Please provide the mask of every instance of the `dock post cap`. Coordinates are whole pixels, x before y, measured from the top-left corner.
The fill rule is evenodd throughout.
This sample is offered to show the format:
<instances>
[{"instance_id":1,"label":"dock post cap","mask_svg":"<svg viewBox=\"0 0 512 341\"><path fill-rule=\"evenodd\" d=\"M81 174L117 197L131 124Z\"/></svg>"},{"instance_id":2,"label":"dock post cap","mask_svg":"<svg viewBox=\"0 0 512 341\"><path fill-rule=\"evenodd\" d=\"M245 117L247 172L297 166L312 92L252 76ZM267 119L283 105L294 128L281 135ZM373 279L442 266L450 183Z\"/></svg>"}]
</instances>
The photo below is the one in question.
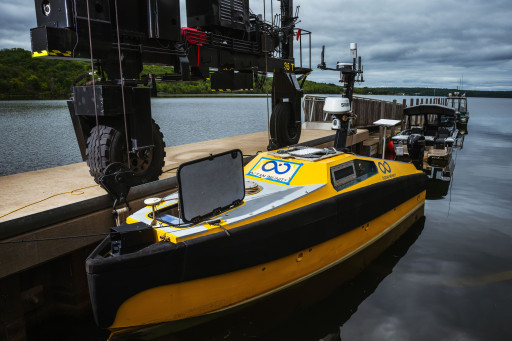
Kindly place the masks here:
<instances>
[{"instance_id":1,"label":"dock post cap","mask_svg":"<svg viewBox=\"0 0 512 341\"><path fill-rule=\"evenodd\" d=\"M144 204L147 206L155 206L161 203L162 201L162 199L160 198L148 198L144 200Z\"/></svg>"}]
</instances>

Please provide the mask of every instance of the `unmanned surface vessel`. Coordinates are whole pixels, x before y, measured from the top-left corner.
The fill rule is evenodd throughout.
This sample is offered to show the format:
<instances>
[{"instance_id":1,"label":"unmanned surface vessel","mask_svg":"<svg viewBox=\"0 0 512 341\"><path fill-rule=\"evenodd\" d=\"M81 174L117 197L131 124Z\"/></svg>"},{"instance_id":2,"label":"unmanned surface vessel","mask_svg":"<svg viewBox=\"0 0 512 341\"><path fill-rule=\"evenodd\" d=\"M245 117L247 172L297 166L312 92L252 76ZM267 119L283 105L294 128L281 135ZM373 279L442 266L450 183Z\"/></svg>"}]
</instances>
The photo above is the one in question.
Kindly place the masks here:
<instances>
[{"instance_id":1,"label":"unmanned surface vessel","mask_svg":"<svg viewBox=\"0 0 512 341\"><path fill-rule=\"evenodd\" d=\"M426 182L425 174L407 163L363 157L329 148L292 147L258 155L242 169L242 152L235 150L184 164L178 171L179 191L164 198L147 201L149 205L130 216L125 224L112 229L110 234L87 259L86 266L93 310L98 325L110 329L114 335L170 321L178 330L193 319L209 318L289 287L349 259L386 236L389 243L397 239L412 224L423 217Z\"/></svg>"},{"instance_id":2,"label":"unmanned surface vessel","mask_svg":"<svg viewBox=\"0 0 512 341\"><path fill-rule=\"evenodd\" d=\"M318 148L295 146L257 154L244 168L241 150L233 150L182 164L177 171L178 191L163 198L150 198L145 202L147 206L131 215L125 223L112 229L110 234L85 261L93 311L98 325L110 329L114 338L165 325L172 330L179 330L199 321L212 318L288 288L358 256L367 264L379 253L365 252L372 248L382 251L423 216L427 177L415 164L352 155L346 147L347 136L353 135L351 103L353 84L357 75L362 74L360 59L357 68L355 52L352 64L337 68L345 85L343 97L327 103L326 110L333 118L333 127L336 131L334 147ZM127 194L130 170L114 164L99 182L122 203ZM422 145L413 140L411 147L412 155L422 155Z\"/></svg>"}]
</instances>

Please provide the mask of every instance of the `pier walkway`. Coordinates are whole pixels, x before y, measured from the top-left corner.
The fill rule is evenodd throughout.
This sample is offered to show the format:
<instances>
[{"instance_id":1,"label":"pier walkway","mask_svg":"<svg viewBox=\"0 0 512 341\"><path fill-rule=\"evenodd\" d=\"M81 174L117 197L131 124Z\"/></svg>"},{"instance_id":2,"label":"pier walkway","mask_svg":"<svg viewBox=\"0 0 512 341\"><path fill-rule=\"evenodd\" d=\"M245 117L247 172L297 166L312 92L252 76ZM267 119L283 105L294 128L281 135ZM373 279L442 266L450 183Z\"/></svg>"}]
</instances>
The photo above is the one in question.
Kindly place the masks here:
<instances>
[{"instance_id":1,"label":"pier walkway","mask_svg":"<svg viewBox=\"0 0 512 341\"><path fill-rule=\"evenodd\" d=\"M29 204L57 194L64 193L12 213L0 219L0 223L57 207L70 204L105 195L105 191L96 184L89 173L89 169L85 162L0 177L0 216ZM260 151L265 151L268 143L267 131L250 134L175 146L166 148L166 153L164 171L160 179L165 179L175 175L175 171L165 172L177 167L184 162L236 148L241 149L244 155L253 155ZM303 130L301 137L301 143L331 136L335 133L329 130ZM70 193L73 189L77 192Z\"/></svg>"},{"instance_id":2,"label":"pier walkway","mask_svg":"<svg viewBox=\"0 0 512 341\"><path fill-rule=\"evenodd\" d=\"M0 219L0 279L90 245L103 239L114 224L112 213L112 201L103 189L98 186L89 174L87 164L83 162L59 167L0 177L0 216L13 211ZM171 147L166 148L164 173L158 181L132 188L128 197L132 211L142 208L144 199L150 196L164 196L176 189L175 169L184 162L235 148L241 149L244 155L254 155L260 151L265 151L268 143L267 131ZM335 132L331 130L318 130L308 129L302 131L300 144L315 146L332 146ZM361 143L369 137L368 130L359 130L357 134L346 142L355 145Z\"/></svg>"}]
</instances>

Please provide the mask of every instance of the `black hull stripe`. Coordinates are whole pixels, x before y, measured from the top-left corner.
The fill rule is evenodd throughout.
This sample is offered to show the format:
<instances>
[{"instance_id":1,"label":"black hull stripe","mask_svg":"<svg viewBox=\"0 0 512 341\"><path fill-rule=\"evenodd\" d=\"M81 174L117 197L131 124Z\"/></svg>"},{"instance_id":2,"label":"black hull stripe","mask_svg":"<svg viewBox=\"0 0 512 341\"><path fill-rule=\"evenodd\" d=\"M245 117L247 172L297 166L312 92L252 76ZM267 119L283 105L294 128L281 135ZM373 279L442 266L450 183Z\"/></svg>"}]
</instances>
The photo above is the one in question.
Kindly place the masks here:
<instances>
[{"instance_id":1,"label":"black hull stripe","mask_svg":"<svg viewBox=\"0 0 512 341\"><path fill-rule=\"evenodd\" d=\"M230 230L230 237L223 233L217 233L175 244L165 242L157 243L135 253L107 259L100 256L109 245L108 237L91 255L86 262L91 299L97 322L101 327L107 327L112 324L119 306L128 298L142 291L155 287L223 274L275 260L314 246L352 230L380 216L425 190L427 177L423 174L415 174L382 182L327 199L278 216Z\"/></svg>"}]
</instances>

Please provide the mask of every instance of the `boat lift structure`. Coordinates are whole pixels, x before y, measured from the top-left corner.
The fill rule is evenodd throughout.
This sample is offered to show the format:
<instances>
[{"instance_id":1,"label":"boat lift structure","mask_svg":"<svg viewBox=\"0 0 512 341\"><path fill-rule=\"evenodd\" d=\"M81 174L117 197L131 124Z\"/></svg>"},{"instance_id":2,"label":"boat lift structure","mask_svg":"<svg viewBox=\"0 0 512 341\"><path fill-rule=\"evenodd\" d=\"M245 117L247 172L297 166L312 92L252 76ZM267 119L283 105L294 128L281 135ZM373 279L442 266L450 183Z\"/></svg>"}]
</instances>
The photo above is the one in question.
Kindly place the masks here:
<instances>
[{"instance_id":1,"label":"boat lift structure","mask_svg":"<svg viewBox=\"0 0 512 341\"><path fill-rule=\"evenodd\" d=\"M249 0L186 0L187 27L181 27L180 0L34 0L38 27L31 29L33 57L88 60L92 71L77 78L73 85L68 106L82 158L90 168L90 172L97 182L111 163L121 163L135 173L132 186L158 179L162 171L165 156L163 135L157 123L152 119L150 97L156 95L156 81L184 81L211 80L211 90L224 91L249 90L258 87L263 88L268 73L273 73L269 150L299 142L301 131L301 112L302 86L312 67L302 67L302 49L298 67L294 58L294 38L302 45L303 36L309 36L309 50L311 32L297 27L299 7L295 8L292 0L280 0L280 13L272 14L272 22L266 21L266 14L253 14L249 8ZM144 64L172 66L174 73L159 75L142 75Z\"/></svg>"}]
</instances>

